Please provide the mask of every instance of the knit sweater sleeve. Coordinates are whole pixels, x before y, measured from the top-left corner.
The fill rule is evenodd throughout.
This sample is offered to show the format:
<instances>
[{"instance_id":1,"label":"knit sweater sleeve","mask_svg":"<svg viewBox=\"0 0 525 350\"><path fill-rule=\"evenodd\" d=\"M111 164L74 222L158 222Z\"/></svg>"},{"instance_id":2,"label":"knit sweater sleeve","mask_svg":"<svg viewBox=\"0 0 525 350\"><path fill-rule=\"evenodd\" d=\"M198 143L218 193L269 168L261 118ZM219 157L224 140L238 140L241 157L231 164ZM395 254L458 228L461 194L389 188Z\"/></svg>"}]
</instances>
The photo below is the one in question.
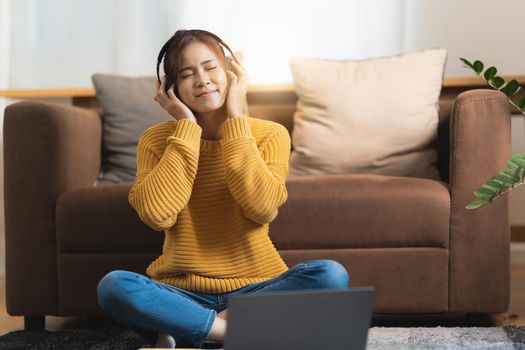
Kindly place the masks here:
<instances>
[{"instance_id":1,"label":"knit sweater sleeve","mask_svg":"<svg viewBox=\"0 0 525 350\"><path fill-rule=\"evenodd\" d=\"M161 231L171 227L176 223L178 213L188 204L197 171L200 146L200 137L203 130L194 122L185 119L177 121L173 134L166 138L158 132L148 130L141 136L137 149L137 171L135 181L128 195L128 201L138 214L141 220L156 231ZM160 156L153 151L153 145L160 142L168 145Z\"/></svg>"},{"instance_id":2,"label":"knit sweater sleeve","mask_svg":"<svg viewBox=\"0 0 525 350\"><path fill-rule=\"evenodd\" d=\"M234 199L242 209L245 216L249 219L260 224L268 223L274 220L277 215L279 207L285 203L288 194L285 185L285 181L288 174L288 165L291 143L289 133L285 127L278 124L274 131L263 140L262 144L258 147L252 133L247 115L226 120L221 126L222 140L221 140L226 179L227 185Z\"/></svg>"}]
</instances>

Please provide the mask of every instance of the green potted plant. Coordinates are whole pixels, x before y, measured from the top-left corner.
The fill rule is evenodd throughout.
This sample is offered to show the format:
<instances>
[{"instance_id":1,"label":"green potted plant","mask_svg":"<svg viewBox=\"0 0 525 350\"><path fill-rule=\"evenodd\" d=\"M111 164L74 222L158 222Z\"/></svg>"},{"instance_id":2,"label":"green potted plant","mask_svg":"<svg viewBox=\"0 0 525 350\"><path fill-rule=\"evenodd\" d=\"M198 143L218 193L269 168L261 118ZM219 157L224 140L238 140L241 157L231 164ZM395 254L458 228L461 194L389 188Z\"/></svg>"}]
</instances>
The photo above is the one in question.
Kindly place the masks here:
<instances>
[{"instance_id":1,"label":"green potted plant","mask_svg":"<svg viewBox=\"0 0 525 350\"><path fill-rule=\"evenodd\" d=\"M510 156L506 161L507 167L495 175L480 187L473 192L477 199L464 207L467 209L476 209L494 201L497 197L501 196L515 187L523 184L525 176L525 153ZM520 90L519 83L514 79L506 83L503 78L497 75L497 70L493 65L484 71L484 65L481 61L477 60L472 63L464 58L459 58L467 67L471 69L479 76L488 83L489 86L496 90L501 91L506 95L509 101L521 114L525 116L525 97L521 98L517 105L511 98Z\"/></svg>"}]
</instances>

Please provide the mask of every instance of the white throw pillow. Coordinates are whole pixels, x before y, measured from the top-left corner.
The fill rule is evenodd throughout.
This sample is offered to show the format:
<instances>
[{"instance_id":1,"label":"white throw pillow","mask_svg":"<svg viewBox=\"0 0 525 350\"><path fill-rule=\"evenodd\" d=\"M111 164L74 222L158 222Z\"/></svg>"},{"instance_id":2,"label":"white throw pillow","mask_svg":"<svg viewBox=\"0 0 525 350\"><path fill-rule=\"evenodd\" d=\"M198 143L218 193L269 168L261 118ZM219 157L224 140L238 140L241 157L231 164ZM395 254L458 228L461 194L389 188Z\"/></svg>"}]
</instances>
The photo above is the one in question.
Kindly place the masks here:
<instances>
[{"instance_id":1,"label":"white throw pillow","mask_svg":"<svg viewBox=\"0 0 525 350\"><path fill-rule=\"evenodd\" d=\"M438 122L438 106L447 54L446 49L436 48L389 57L364 60L332 60L312 58L291 58L289 62L292 72L298 100L292 135L293 150L290 160L290 176L365 173L438 179L436 142Z\"/></svg>"}]
</instances>

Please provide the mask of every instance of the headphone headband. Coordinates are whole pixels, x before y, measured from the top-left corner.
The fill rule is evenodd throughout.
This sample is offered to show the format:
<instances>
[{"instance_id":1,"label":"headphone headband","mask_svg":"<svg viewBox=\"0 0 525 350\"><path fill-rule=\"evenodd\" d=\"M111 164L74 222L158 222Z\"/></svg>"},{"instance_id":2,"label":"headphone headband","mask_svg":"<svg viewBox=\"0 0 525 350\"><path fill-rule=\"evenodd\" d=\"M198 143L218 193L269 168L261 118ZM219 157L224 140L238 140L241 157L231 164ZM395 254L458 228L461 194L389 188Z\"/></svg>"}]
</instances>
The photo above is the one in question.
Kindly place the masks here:
<instances>
[{"instance_id":1,"label":"headphone headband","mask_svg":"<svg viewBox=\"0 0 525 350\"><path fill-rule=\"evenodd\" d=\"M162 60L173 40L179 39L183 35L187 33L193 36L207 35L211 37L216 40L219 45L226 47L229 52L233 55L231 49L216 35L210 32L205 30L195 29L189 30L179 30L164 44L159 53L157 60L157 77L159 82L161 81L160 79L159 70L160 64Z\"/></svg>"}]
</instances>

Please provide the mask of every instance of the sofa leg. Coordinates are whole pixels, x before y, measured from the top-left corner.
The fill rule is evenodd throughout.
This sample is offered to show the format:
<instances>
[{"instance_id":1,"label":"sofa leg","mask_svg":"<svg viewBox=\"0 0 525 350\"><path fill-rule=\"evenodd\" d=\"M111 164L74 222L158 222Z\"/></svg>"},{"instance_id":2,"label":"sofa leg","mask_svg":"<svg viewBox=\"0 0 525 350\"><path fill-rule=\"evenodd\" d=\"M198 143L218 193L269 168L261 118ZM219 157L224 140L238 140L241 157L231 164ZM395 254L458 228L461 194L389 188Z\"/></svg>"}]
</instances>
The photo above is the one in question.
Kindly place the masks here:
<instances>
[{"instance_id":1,"label":"sofa leg","mask_svg":"<svg viewBox=\"0 0 525 350\"><path fill-rule=\"evenodd\" d=\"M45 316L24 316L24 329L27 330L43 330L45 327Z\"/></svg>"}]
</instances>

